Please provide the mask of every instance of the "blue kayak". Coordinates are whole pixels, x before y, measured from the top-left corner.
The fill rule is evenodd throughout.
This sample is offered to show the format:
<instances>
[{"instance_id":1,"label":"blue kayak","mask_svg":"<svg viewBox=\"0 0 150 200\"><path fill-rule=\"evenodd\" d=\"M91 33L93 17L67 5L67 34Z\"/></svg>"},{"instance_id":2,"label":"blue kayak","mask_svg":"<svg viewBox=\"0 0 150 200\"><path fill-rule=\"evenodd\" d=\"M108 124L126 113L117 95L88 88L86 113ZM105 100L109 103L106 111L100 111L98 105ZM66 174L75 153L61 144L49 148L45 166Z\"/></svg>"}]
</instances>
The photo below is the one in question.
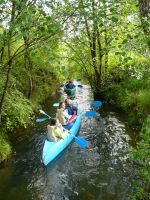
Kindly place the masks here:
<instances>
[{"instance_id":1,"label":"blue kayak","mask_svg":"<svg viewBox=\"0 0 150 200\"><path fill-rule=\"evenodd\" d=\"M75 138L72 136L76 136L78 133L80 128L81 122L80 110L78 109L77 117L75 121L70 124L73 126L69 127L68 125L69 132L72 134L68 134L65 139L61 139L57 142L51 142L46 139L45 140L42 155L42 161L45 166L46 166L52 162L52 161L56 159L56 157L62 153L69 145L73 140ZM66 126L65 128L67 128Z\"/></svg>"}]
</instances>

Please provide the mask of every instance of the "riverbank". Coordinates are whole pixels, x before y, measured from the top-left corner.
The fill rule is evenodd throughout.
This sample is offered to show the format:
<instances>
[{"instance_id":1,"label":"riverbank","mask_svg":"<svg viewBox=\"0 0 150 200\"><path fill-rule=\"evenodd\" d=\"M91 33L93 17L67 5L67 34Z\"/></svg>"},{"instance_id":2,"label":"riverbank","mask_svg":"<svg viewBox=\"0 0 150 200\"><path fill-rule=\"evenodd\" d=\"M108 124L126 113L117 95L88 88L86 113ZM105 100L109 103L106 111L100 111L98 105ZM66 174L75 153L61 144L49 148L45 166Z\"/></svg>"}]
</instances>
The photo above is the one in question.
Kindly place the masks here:
<instances>
[{"instance_id":1,"label":"riverbank","mask_svg":"<svg viewBox=\"0 0 150 200\"><path fill-rule=\"evenodd\" d=\"M33 121L35 120L35 116L37 111L41 106L47 97L48 98L53 98L53 97L57 91L58 87L59 87L57 83L53 85L46 85L39 89L40 90L35 91L31 99L26 99L23 95L19 96L21 94L15 94L14 98L12 99L11 100L5 109L5 113L8 115L4 114L3 115L3 121L1 122L0 135L0 165L4 167L9 157L11 157L12 149L11 139L12 139L14 130L19 128L20 127L24 127L26 128L33 125ZM11 106L10 109L7 108Z\"/></svg>"},{"instance_id":2,"label":"riverbank","mask_svg":"<svg viewBox=\"0 0 150 200\"><path fill-rule=\"evenodd\" d=\"M133 180L132 184L135 185L134 190L133 199L148 199L150 189L149 187L150 183L149 172L149 162L150 158L149 149L150 122L150 83L149 85L150 80L150 76L147 72L147 74L143 74L141 78L135 76L131 76L125 75L117 82L116 80L111 82L111 84L98 94L95 95L96 98L103 98L107 103L112 105L126 115L127 122L132 128L136 130L137 136L137 140L136 149L135 147L130 150L130 155L132 159L137 165L138 171L137 176L140 178Z\"/></svg>"}]
</instances>

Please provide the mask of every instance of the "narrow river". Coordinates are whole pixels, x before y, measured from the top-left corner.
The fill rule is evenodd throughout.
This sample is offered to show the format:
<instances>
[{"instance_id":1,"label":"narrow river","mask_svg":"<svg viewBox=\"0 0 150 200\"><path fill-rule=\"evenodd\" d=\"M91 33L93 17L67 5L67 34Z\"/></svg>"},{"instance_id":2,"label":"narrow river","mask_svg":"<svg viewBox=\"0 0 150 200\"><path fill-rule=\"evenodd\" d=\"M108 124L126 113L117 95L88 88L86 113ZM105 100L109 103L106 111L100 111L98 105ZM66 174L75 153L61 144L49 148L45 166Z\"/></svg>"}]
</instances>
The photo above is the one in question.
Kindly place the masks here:
<instances>
[{"instance_id":1,"label":"narrow river","mask_svg":"<svg viewBox=\"0 0 150 200\"><path fill-rule=\"evenodd\" d=\"M131 180L134 175L134 167L129 160L128 151L134 141L131 136L133 134L127 126L125 120L122 120L120 116L109 107L104 104L101 109L97 109L97 117L82 117L81 129L79 134L89 142L89 149L82 149L74 142L65 151L54 163L46 168L41 164L41 156L44 138L46 134L46 126L48 122L41 123L37 123L32 127L25 130L23 129L16 133L12 142L14 146L11 162L4 168L0 169L0 200L129 200L131 191ZM90 89L87 85L83 85L83 88L77 87L77 93L76 97L82 114L83 113L91 109L90 104L92 97ZM52 117L55 113L57 109L51 106L55 101L55 99L48 99L42 109L49 113ZM39 114L39 117L44 117Z\"/></svg>"}]
</instances>

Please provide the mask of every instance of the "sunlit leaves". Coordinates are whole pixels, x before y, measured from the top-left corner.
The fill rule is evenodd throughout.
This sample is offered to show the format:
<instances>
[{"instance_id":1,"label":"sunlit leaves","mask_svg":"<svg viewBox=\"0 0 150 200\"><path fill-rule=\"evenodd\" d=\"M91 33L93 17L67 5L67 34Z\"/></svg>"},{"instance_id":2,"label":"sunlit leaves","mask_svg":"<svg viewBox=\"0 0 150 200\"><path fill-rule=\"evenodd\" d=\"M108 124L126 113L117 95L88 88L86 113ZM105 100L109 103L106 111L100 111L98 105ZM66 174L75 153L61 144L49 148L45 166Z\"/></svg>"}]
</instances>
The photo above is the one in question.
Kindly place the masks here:
<instances>
[{"instance_id":1,"label":"sunlit leaves","mask_svg":"<svg viewBox=\"0 0 150 200\"><path fill-rule=\"evenodd\" d=\"M60 23L54 19L55 17L52 13L46 14L43 8L44 6L43 1L38 1L38 4L31 1L26 0L26 1L17 0L12 2L7 0L0 5L0 9L4 17L3 20L5 23L1 25L0 45L1 55L1 60L3 68L3 73L1 77L2 82L1 86L1 95L4 90L7 72L9 67L7 64L9 61L7 48L8 42L10 46L12 63L11 70L9 76L8 87L6 89L6 96L4 100L5 107L2 111L2 116L5 121L6 119L7 129L12 128L20 124L24 125L29 121L29 117L31 114L31 110L32 106L30 104L28 109L29 113L25 116L25 111L27 108L26 102L26 98L29 88L28 82L30 77L35 82L34 78L39 71L42 67L45 74L49 67L50 69L51 63L47 65L48 56L49 56L48 47L43 53L41 49L42 45L48 46L52 43L45 41L52 37L54 38L53 45L55 42L55 50L57 47L57 43L58 39L61 34ZM18 96L18 104L15 104L14 98L15 94ZM27 60L27 55L30 60L30 64L32 61L32 65L29 66L29 60ZM15 88L14 93L11 91L12 87ZM6 111L10 114L6 117ZM33 86L36 87L36 85Z\"/></svg>"},{"instance_id":2,"label":"sunlit leaves","mask_svg":"<svg viewBox=\"0 0 150 200\"><path fill-rule=\"evenodd\" d=\"M143 183L141 185L141 183L140 179L136 181L136 187L134 191L134 196L138 198L141 197L143 200L143 198L147 199L148 195L148 193L146 190L146 186L149 185L150 185L150 176L149 172L150 162L150 155L149 150L150 136L149 138L150 132L150 116L148 116L143 125L142 130L140 134L140 138L141 138L140 142L138 143L138 147L137 151L136 149L133 150L131 155L133 160L140 164L139 167L140 165L139 173L139 177L141 177ZM138 190L141 189L141 194L138 193Z\"/></svg>"},{"instance_id":3,"label":"sunlit leaves","mask_svg":"<svg viewBox=\"0 0 150 200\"><path fill-rule=\"evenodd\" d=\"M0 160L2 161L6 159L7 157L8 159L8 154L9 156L12 150L10 144L9 145L8 140L4 133L6 131L4 129L0 129L0 151L1 149L0 154Z\"/></svg>"},{"instance_id":4,"label":"sunlit leaves","mask_svg":"<svg viewBox=\"0 0 150 200\"><path fill-rule=\"evenodd\" d=\"M114 16L112 16L111 20L114 22L118 22L119 18L118 20L118 17Z\"/></svg>"},{"instance_id":5,"label":"sunlit leaves","mask_svg":"<svg viewBox=\"0 0 150 200\"><path fill-rule=\"evenodd\" d=\"M7 98L5 104L5 108L3 114L4 117L6 114L6 125L8 129L11 129L17 126L21 125L26 126L27 124L27 118L29 119L31 115L33 112L30 102L27 100L25 98L19 91L15 90L10 93L12 94L7 95Z\"/></svg>"}]
</instances>

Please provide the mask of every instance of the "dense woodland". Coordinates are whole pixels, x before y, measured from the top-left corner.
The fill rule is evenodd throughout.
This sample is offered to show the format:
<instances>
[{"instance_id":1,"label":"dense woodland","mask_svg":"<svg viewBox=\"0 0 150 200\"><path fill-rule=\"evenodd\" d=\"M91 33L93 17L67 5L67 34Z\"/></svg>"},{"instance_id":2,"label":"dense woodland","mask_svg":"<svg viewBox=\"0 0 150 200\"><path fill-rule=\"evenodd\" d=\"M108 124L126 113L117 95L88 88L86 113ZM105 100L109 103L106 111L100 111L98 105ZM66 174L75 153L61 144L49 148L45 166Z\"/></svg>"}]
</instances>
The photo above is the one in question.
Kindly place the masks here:
<instances>
[{"instance_id":1,"label":"dense woodland","mask_svg":"<svg viewBox=\"0 0 150 200\"><path fill-rule=\"evenodd\" d=\"M138 141L136 148L131 150L131 157L139 168L139 180L133 180L133 184L136 185L132 199L147 199L147 191L149 191L150 179L149 167L150 165L150 155L149 150L150 146L150 4L149 0L113 0L51 0L53 1L45 0L1 0L0 3L0 125L0 161L5 160L11 153L11 147L9 140L12 135L13 129L20 126L26 127L31 124L34 118L34 113L40 106L43 101L51 92L56 90L57 84L69 78L80 77L89 83L91 87L95 97L114 105L127 115L129 124L139 132Z\"/></svg>"}]
</instances>

